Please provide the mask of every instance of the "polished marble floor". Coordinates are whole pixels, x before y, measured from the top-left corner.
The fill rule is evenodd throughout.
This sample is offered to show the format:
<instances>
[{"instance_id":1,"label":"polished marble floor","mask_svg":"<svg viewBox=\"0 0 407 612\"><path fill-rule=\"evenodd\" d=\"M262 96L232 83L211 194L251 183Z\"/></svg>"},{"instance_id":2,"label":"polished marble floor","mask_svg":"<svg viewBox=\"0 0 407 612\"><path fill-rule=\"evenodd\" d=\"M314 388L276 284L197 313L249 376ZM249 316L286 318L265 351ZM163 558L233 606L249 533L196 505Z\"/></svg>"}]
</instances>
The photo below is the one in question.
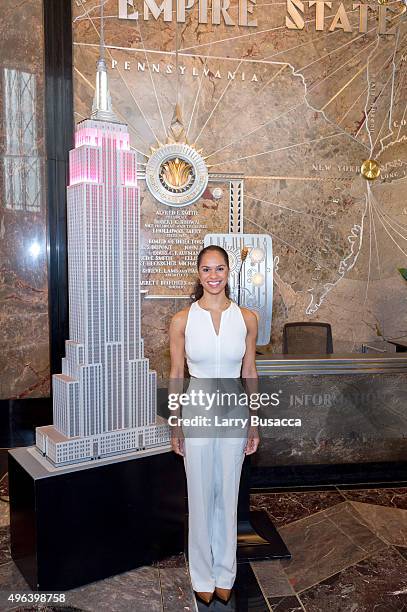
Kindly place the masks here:
<instances>
[{"instance_id":1,"label":"polished marble floor","mask_svg":"<svg viewBox=\"0 0 407 612\"><path fill-rule=\"evenodd\" d=\"M292 559L288 561L265 561L239 566L235 592L227 605L215 600L209 607L196 602L192 591L184 555L178 555L152 566L139 568L124 574L66 592L66 605L58 610L109 612L121 611L148 612L225 611L252 612L380 612L407 612L407 488L348 489L334 488L329 490L256 494L251 499L253 509L266 509L292 553ZM30 590L11 558L9 542L9 512L7 500L7 475L0 473L0 591L5 592ZM10 606L0 608L6 610L55 610L50 607L35 608Z\"/></svg>"}]
</instances>

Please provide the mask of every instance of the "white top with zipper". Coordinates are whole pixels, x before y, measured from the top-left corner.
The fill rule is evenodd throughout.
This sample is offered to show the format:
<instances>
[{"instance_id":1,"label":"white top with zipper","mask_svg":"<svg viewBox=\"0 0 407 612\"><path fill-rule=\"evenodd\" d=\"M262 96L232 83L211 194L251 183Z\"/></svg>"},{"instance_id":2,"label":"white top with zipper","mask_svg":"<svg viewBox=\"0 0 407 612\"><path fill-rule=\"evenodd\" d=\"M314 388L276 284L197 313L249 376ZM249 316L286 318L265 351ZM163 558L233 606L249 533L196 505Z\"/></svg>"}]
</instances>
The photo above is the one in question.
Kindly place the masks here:
<instances>
[{"instance_id":1,"label":"white top with zipper","mask_svg":"<svg viewBox=\"0 0 407 612\"><path fill-rule=\"evenodd\" d=\"M231 302L228 308L222 311L218 335L216 333L210 311L203 309L198 302L193 302L190 308L185 331L185 350L190 376L198 378L240 378L242 360L246 350L246 342L247 328L241 310L237 304Z\"/></svg>"}]
</instances>

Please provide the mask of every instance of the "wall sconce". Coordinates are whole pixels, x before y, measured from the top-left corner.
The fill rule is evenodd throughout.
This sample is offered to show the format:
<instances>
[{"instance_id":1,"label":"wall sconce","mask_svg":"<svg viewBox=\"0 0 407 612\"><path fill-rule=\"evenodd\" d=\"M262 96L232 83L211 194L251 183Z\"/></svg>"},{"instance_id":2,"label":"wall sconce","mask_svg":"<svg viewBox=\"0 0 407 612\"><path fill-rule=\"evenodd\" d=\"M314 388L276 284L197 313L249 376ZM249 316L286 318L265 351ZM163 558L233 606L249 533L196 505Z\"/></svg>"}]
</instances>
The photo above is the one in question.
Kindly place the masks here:
<instances>
[{"instance_id":1,"label":"wall sconce","mask_svg":"<svg viewBox=\"0 0 407 612\"><path fill-rule=\"evenodd\" d=\"M251 281L254 286L259 287L263 285L265 281L265 278L263 274L259 272L256 272L252 277L252 281Z\"/></svg>"},{"instance_id":2,"label":"wall sconce","mask_svg":"<svg viewBox=\"0 0 407 612\"><path fill-rule=\"evenodd\" d=\"M263 249L258 247L256 247L251 249L250 253L250 257L251 261L253 264L262 262L264 260L265 254Z\"/></svg>"}]
</instances>

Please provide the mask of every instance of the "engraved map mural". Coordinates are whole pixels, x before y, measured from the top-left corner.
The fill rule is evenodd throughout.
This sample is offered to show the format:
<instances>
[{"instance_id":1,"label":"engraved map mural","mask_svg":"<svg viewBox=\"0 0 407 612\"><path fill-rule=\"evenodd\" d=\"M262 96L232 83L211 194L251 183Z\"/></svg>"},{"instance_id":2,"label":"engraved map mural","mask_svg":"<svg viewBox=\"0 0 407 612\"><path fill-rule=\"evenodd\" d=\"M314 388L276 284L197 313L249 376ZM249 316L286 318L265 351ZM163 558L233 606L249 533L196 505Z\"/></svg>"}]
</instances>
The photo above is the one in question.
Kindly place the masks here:
<instances>
[{"instance_id":1,"label":"engraved map mural","mask_svg":"<svg viewBox=\"0 0 407 612\"><path fill-rule=\"evenodd\" d=\"M284 2L220 1L159 2L136 0L107 0L104 6L106 51L113 104L118 117L129 124L131 143L139 155L139 169L144 169L152 149L167 141L177 101L188 142L199 149L217 183L211 181L201 199L182 213L205 223L209 231L227 231L228 179L232 176L244 181L243 232L266 233L273 237L275 294L270 349L280 353L282 329L285 321L318 320L332 323L335 353L361 351L362 344L392 338L407 338L407 285L396 268L407 267L407 10L403 1L356 3L288 1ZM99 0L73 0L75 120L87 117L94 91L93 77L100 35ZM168 365L168 325L171 315L185 305L190 286L181 284L172 294L170 284L158 299L148 299L154 293L147 284L143 307L143 333L151 366L164 376ZM142 224L148 226L169 207L156 203L142 182ZM360 173L365 160L375 160L381 175L370 181ZM185 263L193 275L195 250Z\"/></svg>"}]
</instances>

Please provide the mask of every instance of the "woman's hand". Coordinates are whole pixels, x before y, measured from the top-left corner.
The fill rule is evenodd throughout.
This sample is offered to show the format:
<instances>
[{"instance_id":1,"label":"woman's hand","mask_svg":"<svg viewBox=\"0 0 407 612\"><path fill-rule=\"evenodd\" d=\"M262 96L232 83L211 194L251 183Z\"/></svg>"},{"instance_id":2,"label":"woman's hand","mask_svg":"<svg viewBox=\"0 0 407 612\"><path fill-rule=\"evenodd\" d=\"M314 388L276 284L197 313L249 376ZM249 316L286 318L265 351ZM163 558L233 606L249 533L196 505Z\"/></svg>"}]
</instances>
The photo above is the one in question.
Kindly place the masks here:
<instances>
[{"instance_id":1,"label":"woman's hand","mask_svg":"<svg viewBox=\"0 0 407 612\"><path fill-rule=\"evenodd\" d=\"M250 426L248 432L247 442L244 451L245 455L250 455L256 452L258 448L260 440L258 430L258 428L254 426Z\"/></svg>"},{"instance_id":2,"label":"woman's hand","mask_svg":"<svg viewBox=\"0 0 407 612\"><path fill-rule=\"evenodd\" d=\"M185 452L184 437L182 430L178 427L176 431L175 428L172 432L171 439L171 449L177 454L184 457L185 456Z\"/></svg>"}]
</instances>

